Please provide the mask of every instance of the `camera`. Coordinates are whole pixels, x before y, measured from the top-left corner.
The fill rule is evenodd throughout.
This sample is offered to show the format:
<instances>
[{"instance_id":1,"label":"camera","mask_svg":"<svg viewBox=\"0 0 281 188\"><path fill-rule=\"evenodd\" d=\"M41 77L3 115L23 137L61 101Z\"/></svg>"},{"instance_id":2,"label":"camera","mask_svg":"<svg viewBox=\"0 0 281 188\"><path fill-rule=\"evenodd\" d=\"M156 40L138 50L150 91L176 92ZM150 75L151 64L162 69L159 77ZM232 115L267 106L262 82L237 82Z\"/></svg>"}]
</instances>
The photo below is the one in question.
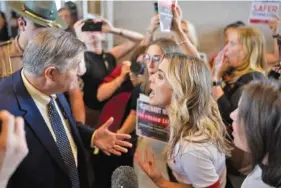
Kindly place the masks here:
<instances>
[{"instance_id":1,"label":"camera","mask_svg":"<svg viewBox=\"0 0 281 188\"><path fill-rule=\"evenodd\" d=\"M140 75L144 74L145 66L143 62L138 62L135 60L134 60L131 62L130 71L136 75Z\"/></svg>"},{"instance_id":2,"label":"camera","mask_svg":"<svg viewBox=\"0 0 281 188\"><path fill-rule=\"evenodd\" d=\"M102 31L102 22L93 22L93 20L89 19L85 21L83 27L82 26L82 31Z\"/></svg>"}]
</instances>

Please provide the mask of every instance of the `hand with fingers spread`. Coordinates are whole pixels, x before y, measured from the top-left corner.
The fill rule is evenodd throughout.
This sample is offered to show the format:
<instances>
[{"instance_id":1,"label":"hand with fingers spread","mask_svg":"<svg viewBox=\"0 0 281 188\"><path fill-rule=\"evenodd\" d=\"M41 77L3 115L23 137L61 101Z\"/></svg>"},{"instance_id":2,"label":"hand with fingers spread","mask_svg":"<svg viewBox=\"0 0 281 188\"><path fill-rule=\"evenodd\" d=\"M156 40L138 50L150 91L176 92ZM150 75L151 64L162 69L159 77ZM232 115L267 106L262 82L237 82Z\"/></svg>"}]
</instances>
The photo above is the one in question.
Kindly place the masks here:
<instances>
[{"instance_id":1,"label":"hand with fingers spread","mask_svg":"<svg viewBox=\"0 0 281 188\"><path fill-rule=\"evenodd\" d=\"M277 34L278 34L278 29L280 21L280 18L276 15L275 14L275 19L274 20L270 20L268 23L269 26L271 30L274 35Z\"/></svg>"},{"instance_id":2,"label":"hand with fingers spread","mask_svg":"<svg viewBox=\"0 0 281 188\"><path fill-rule=\"evenodd\" d=\"M1 111L0 114L0 119L2 122L2 129L0 135L0 187L5 187L5 185L16 169L28 153L28 149L25 136L24 123L23 119L20 117L16 117L16 118L8 112L6 111Z\"/></svg>"},{"instance_id":3,"label":"hand with fingers spread","mask_svg":"<svg viewBox=\"0 0 281 188\"><path fill-rule=\"evenodd\" d=\"M135 154L135 159L137 163L142 169L151 179L156 185L161 181L165 179L164 178L161 172L156 166L156 162L154 153L145 149L145 152L142 160L141 158L139 149Z\"/></svg>"},{"instance_id":4,"label":"hand with fingers spread","mask_svg":"<svg viewBox=\"0 0 281 188\"><path fill-rule=\"evenodd\" d=\"M131 137L131 136L127 134L123 134L111 132L108 128L112 124L113 120L113 118L110 118L107 122L103 124L100 128L95 131L93 139L93 144L103 151L105 154L110 155L112 154L120 156L123 153L127 153L128 149L127 151L126 147L132 147L132 144L126 141L123 140L128 139L132 138Z\"/></svg>"}]
</instances>

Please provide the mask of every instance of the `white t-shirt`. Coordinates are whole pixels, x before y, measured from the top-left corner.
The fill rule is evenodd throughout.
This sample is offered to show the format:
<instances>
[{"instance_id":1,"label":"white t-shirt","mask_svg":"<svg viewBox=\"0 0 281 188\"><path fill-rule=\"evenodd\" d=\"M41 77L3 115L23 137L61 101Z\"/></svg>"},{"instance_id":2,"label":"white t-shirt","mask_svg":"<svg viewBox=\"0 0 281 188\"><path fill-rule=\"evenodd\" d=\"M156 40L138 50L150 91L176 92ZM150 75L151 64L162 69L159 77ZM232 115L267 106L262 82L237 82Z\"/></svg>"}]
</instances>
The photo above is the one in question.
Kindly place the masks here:
<instances>
[{"instance_id":1,"label":"white t-shirt","mask_svg":"<svg viewBox=\"0 0 281 188\"><path fill-rule=\"evenodd\" d=\"M260 167L258 166L256 166L251 173L247 176L242 185L241 188L273 188L273 187L268 185L264 183L261 177L262 175L262 171Z\"/></svg>"},{"instance_id":2,"label":"white t-shirt","mask_svg":"<svg viewBox=\"0 0 281 188\"><path fill-rule=\"evenodd\" d=\"M219 179L220 183L220 188L224 188L226 184L226 173L225 156L223 153L219 152L215 144L211 143L200 143L190 142L185 140L181 142L182 152L178 153L179 149L179 142L175 147L175 151L172 157L168 158L168 164L173 172L173 173L176 178L180 183L189 184L195 187L207 187L215 184Z\"/></svg>"}]
</instances>

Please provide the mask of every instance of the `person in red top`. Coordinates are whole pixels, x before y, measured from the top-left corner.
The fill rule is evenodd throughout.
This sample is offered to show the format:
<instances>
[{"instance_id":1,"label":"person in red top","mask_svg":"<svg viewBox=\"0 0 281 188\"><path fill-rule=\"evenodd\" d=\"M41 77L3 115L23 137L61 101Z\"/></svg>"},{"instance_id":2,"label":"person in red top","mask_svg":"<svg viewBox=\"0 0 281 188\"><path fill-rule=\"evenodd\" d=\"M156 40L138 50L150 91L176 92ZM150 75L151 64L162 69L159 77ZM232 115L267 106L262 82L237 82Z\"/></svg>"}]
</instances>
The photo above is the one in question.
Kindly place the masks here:
<instances>
[{"instance_id":1,"label":"person in red top","mask_svg":"<svg viewBox=\"0 0 281 188\"><path fill-rule=\"evenodd\" d=\"M134 86L137 82L137 78L142 76L137 76L130 72L131 61L134 61L141 63L143 62L143 55L145 51L146 47L145 46L141 46L136 48L134 52L130 61L126 61L116 67L109 75L105 77L103 81L98 88L97 95L97 99L101 101L99 102L106 101L101 111L99 116L98 123L106 121L108 117L114 117L114 122L111 126L110 131L116 132L120 129L130 112L131 96ZM98 187L108 188L111 187L110 182L113 171L120 166L124 165L129 166L133 166L133 158L137 141L137 137L134 131L131 134L132 138L130 141L134 146L128 150L128 153L118 157L114 156L108 156L101 152L94 156L93 162L94 164L93 169L96 173L98 177L96 178Z\"/></svg>"}]
</instances>

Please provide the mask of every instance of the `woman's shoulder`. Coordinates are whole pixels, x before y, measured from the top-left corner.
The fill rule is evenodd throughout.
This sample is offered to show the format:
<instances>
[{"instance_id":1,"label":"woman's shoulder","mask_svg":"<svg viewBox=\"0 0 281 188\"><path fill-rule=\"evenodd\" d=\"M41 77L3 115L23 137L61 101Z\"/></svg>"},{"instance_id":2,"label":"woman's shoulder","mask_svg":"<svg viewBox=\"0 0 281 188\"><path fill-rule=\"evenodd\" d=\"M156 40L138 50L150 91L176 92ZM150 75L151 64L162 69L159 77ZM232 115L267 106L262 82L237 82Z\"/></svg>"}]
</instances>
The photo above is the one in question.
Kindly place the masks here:
<instances>
[{"instance_id":1,"label":"woman's shoulder","mask_svg":"<svg viewBox=\"0 0 281 188\"><path fill-rule=\"evenodd\" d=\"M194 155L198 157L205 158L211 158L220 156L225 154L220 153L215 143L214 143L210 141L206 141L202 139L201 141L197 140L195 140L191 141L187 139L183 139L182 143L178 146L181 151L180 150L181 155Z\"/></svg>"}]
</instances>

